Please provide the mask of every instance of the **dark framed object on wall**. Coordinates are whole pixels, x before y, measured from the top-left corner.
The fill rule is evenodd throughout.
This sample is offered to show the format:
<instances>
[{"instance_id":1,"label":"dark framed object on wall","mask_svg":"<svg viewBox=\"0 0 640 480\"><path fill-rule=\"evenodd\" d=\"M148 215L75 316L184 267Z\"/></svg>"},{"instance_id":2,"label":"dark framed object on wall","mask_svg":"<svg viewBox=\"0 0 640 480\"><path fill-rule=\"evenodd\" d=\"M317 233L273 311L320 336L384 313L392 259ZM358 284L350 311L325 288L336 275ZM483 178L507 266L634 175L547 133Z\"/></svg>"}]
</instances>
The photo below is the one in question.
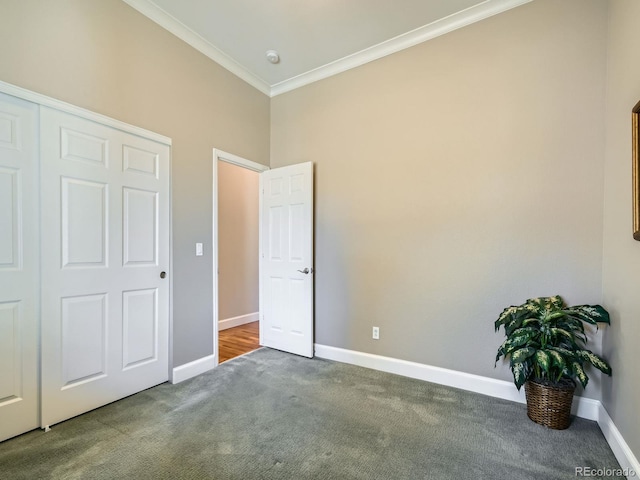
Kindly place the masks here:
<instances>
[{"instance_id":1,"label":"dark framed object on wall","mask_svg":"<svg viewBox=\"0 0 640 480\"><path fill-rule=\"evenodd\" d=\"M640 241L640 102L638 102L632 110L632 157L632 163L633 199L633 238Z\"/></svg>"}]
</instances>

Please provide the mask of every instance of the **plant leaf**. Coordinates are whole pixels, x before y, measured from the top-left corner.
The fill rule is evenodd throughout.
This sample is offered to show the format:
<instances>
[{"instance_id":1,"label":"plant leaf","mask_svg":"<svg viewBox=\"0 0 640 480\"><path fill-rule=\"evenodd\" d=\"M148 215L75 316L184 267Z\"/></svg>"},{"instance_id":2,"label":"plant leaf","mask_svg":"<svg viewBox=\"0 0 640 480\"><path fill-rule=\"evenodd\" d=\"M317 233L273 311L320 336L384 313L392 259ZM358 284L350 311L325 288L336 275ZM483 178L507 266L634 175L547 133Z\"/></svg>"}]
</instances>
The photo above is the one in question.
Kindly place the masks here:
<instances>
[{"instance_id":1,"label":"plant leaf","mask_svg":"<svg viewBox=\"0 0 640 480\"><path fill-rule=\"evenodd\" d=\"M552 346L548 348L551 349L549 350L555 351L562 355L564 357L565 361L573 361L575 358L575 351L571 350L565 348L553 346Z\"/></svg>"},{"instance_id":2,"label":"plant leaf","mask_svg":"<svg viewBox=\"0 0 640 480\"><path fill-rule=\"evenodd\" d=\"M557 295L550 297L540 297L536 298L528 299L526 303L527 304L535 306L538 310L540 312L544 310L556 310L563 309L565 305L564 301L562 299L559 295Z\"/></svg>"},{"instance_id":3,"label":"plant leaf","mask_svg":"<svg viewBox=\"0 0 640 480\"><path fill-rule=\"evenodd\" d=\"M549 312L546 316L547 321L556 320L562 318L567 316L567 315L564 311L561 310L557 311L549 311Z\"/></svg>"},{"instance_id":4,"label":"plant leaf","mask_svg":"<svg viewBox=\"0 0 640 480\"><path fill-rule=\"evenodd\" d=\"M572 332L559 328L552 327L550 330L551 332L555 337L562 336L564 337L572 343L576 342L575 341L575 336Z\"/></svg>"},{"instance_id":5,"label":"plant leaf","mask_svg":"<svg viewBox=\"0 0 640 480\"><path fill-rule=\"evenodd\" d=\"M512 335L514 331L515 331L520 328L521 328L523 320L522 316L515 315L513 316L512 316L510 321L506 323L504 327L505 329L505 333L508 337Z\"/></svg>"},{"instance_id":6,"label":"plant leaf","mask_svg":"<svg viewBox=\"0 0 640 480\"><path fill-rule=\"evenodd\" d=\"M559 295L554 295L556 296L549 297L548 300L550 306L554 308L561 309L565 307L565 304L563 300Z\"/></svg>"},{"instance_id":7,"label":"plant leaf","mask_svg":"<svg viewBox=\"0 0 640 480\"><path fill-rule=\"evenodd\" d=\"M501 345L498 349L497 352L494 367L494 369L497 364L498 359L499 360L501 356L505 355L505 352L506 346L509 341L508 337Z\"/></svg>"},{"instance_id":8,"label":"plant leaf","mask_svg":"<svg viewBox=\"0 0 640 480\"><path fill-rule=\"evenodd\" d=\"M548 377L550 373L551 362L551 358L549 354L544 350L537 350L535 353L535 360L538 365Z\"/></svg>"},{"instance_id":9,"label":"plant leaf","mask_svg":"<svg viewBox=\"0 0 640 480\"><path fill-rule=\"evenodd\" d=\"M527 380L529 376L526 365L522 363L516 363L512 364L511 368L513 375L515 385L519 391L522 386Z\"/></svg>"},{"instance_id":10,"label":"plant leaf","mask_svg":"<svg viewBox=\"0 0 640 480\"><path fill-rule=\"evenodd\" d=\"M554 363L561 372L566 366L566 362L564 357L561 353L556 350L548 349L550 350L546 350L546 351L551 358L553 363Z\"/></svg>"},{"instance_id":11,"label":"plant leaf","mask_svg":"<svg viewBox=\"0 0 640 480\"><path fill-rule=\"evenodd\" d=\"M592 364L596 368L606 374L611 376L612 372L611 366L601 357L594 353L588 350L580 350L576 352L578 357Z\"/></svg>"},{"instance_id":12,"label":"plant leaf","mask_svg":"<svg viewBox=\"0 0 640 480\"><path fill-rule=\"evenodd\" d=\"M511 364L512 366L518 363L522 363L523 362L530 357L536 353L536 349L531 347L525 347L514 351L511 355Z\"/></svg>"},{"instance_id":13,"label":"plant leaf","mask_svg":"<svg viewBox=\"0 0 640 480\"><path fill-rule=\"evenodd\" d=\"M523 321L523 325L521 326L525 327L529 326L533 324L540 324L540 322L538 318L528 318Z\"/></svg>"},{"instance_id":14,"label":"plant leaf","mask_svg":"<svg viewBox=\"0 0 640 480\"><path fill-rule=\"evenodd\" d=\"M579 318L568 315L556 324L557 328L561 328L570 331L574 332L578 332L584 334L585 330L583 322Z\"/></svg>"},{"instance_id":15,"label":"plant leaf","mask_svg":"<svg viewBox=\"0 0 640 480\"><path fill-rule=\"evenodd\" d=\"M517 348L521 346L525 345L532 341L539 333L537 329L533 328L521 328L516 330L508 337L507 341L503 344L504 348L504 354L507 355L513 352Z\"/></svg>"},{"instance_id":16,"label":"plant leaf","mask_svg":"<svg viewBox=\"0 0 640 480\"><path fill-rule=\"evenodd\" d=\"M587 384L589 380L589 379L580 363L576 361L575 361L571 364L573 373L574 373L584 388Z\"/></svg>"},{"instance_id":17,"label":"plant leaf","mask_svg":"<svg viewBox=\"0 0 640 480\"><path fill-rule=\"evenodd\" d=\"M608 312L600 305L578 305L570 308L566 310L569 314L577 317L581 320L591 324L596 325L598 322L603 323L610 324L610 317Z\"/></svg>"},{"instance_id":18,"label":"plant leaf","mask_svg":"<svg viewBox=\"0 0 640 480\"><path fill-rule=\"evenodd\" d=\"M515 306L512 306L505 308L499 316L494 325L497 332L499 327L504 324L511 320L512 316L518 311L519 307Z\"/></svg>"}]
</instances>

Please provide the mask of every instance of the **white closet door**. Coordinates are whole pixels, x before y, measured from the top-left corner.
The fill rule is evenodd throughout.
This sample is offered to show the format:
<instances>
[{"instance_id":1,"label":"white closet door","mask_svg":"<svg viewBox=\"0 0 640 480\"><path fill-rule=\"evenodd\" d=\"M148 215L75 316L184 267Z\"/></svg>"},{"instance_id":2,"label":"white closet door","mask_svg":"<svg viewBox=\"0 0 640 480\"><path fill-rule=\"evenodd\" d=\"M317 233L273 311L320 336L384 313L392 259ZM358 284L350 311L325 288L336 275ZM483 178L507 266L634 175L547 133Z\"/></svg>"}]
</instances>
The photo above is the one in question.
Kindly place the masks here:
<instances>
[{"instance_id":1,"label":"white closet door","mask_svg":"<svg viewBox=\"0 0 640 480\"><path fill-rule=\"evenodd\" d=\"M169 281L164 274L169 265L169 147L79 117L42 107L41 112L42 320L42 426L50 425L168 380L168 345Z\"/></svg>"},{"instance_id":2,"label":"white closet door","mask_svg":"<svg viewBox=\"0 0 640 480\"><path fill-rule=\"evenodd\" d=\"M0 441L38 427L37 315L38 295L38 215L37 163L38 156L37 129L38 107L34 104L0 93Z\"/></svg>"}]
</instances>

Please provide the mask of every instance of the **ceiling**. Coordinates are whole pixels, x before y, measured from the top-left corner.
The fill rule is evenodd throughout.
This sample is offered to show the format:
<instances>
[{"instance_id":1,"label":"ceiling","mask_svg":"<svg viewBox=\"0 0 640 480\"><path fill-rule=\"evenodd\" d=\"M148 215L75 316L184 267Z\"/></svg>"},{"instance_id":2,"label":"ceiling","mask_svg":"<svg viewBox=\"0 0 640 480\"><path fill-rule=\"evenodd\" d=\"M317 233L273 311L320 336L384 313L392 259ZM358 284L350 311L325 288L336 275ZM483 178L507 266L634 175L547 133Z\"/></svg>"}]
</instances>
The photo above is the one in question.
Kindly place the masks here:
<instances>
[{"instance_id":1,"label":"ceiling","mask_svg":"<svg viewBox=\"0 0 640 480\"><path fill-rule=\"evenodd\" d=\"M518 6L532 0L179 0L122 0L266 94L273 96L344 71ZM266 50L276 50L280 56L279 64L268 63L266 56Z\"/></svg>"}]
</instances>

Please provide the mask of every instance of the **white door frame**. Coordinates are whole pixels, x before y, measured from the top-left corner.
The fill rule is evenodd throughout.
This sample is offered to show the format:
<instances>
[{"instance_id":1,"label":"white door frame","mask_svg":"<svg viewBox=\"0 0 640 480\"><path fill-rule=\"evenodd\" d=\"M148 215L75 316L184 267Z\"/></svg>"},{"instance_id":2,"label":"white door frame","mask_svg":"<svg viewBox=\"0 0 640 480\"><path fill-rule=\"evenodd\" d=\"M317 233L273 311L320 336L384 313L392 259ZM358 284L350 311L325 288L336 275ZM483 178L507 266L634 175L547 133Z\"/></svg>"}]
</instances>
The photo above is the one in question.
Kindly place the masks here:
<instances>
[{"instance_id":1,"label":"white door frame","mask_svg":"<svg viewBox=\"0 0 640 480\"><path fill-rule=\"evenodd\" d=\"M213 291L212 299L213 313L213 336L215 363L216 367L219 363L218 335L219 333L219 313L218 308L219 304L218 295L219 290L218 277L218 270L219 266L218 257L218 248L219 244L218 233L218 161L222 161L259 173L269 170L269 167L249 160L239 156L214 148L213 151L213 222L212 253ZM259 195L259 226L262 224L262 195ZM259 227L259 258L261 258L262 252L261 228ZM260 333L262 328L262 323L260 323ZM260 283L260 272L259 274L259 281Z\"/></svg>"}]
</instances>

